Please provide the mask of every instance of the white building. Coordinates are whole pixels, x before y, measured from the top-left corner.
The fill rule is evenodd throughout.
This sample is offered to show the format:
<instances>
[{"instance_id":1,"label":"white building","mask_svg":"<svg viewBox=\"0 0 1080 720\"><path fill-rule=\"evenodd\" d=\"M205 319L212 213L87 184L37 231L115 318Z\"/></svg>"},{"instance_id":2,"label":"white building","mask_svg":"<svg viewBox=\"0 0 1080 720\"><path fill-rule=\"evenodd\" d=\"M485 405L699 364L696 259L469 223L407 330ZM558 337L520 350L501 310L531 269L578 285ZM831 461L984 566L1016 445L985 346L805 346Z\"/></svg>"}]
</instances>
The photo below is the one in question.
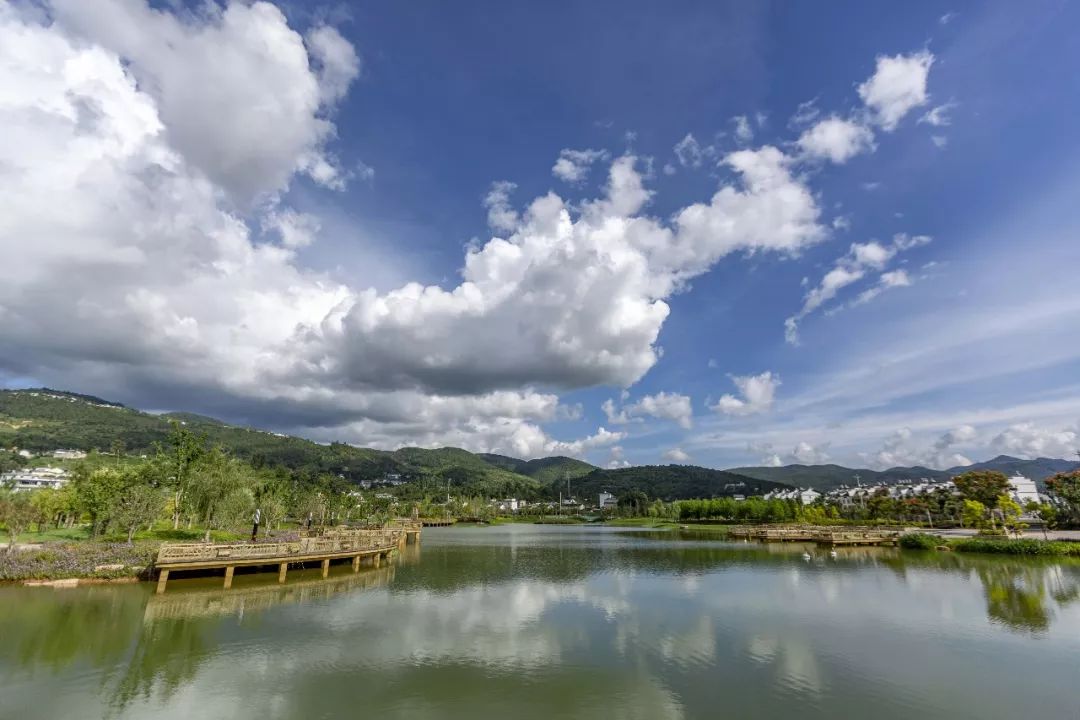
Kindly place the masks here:
<instances>
[{"instance_id":1,"label":"white building","mask_svg":"<svg viewBox=\"0 0 1080 720\"><path fill-rule=\"evenodd\" d=\"M76 460L86 459L87 455L85 451L74 449L57 449L51 452L53 458L57 459Z\"/></svg>"},{"instance_id":2,"label":"white building","mask_svg":"<svg viewBox=\"0 0 1080 720\"><path fill-rule=\"evenodd\" d=\"M617 499L613 494L606 492L601 492L599 495L599 500L598 507L602 510L616 507L617 503Z\"/></svg>"},{"instance_id":3,"label":"white building","mask_svg":"<svg viewBox=\"0 0 1080 720\"><path fill-rule=\"evenodd\" d=\"M1035 482L1018 473L1009 479L1012 499L1019 504L1023 508L1028 502L1040 503L1041 501Z\"/></svg>"},{"instance_id":4,"label":"white building","mask_svg":"<svg viewBox=\"0 0 1080 720\"><path fill-rule=\"evenodd\" d=\"M811 504L821 497L821 493L809 488L804 489L797 488L790 490L774 490L764 495L764 499L796 500L803 505L807 505Z\"/></svg>"},{"instance_id":5,"label":"white building","mask_svg":"<svg viewBox=\"0 0 1080 720\"><path fill-rule=\"evenodd\" d=\"M525 501L514 498L508 498L494 503L496 509L501 512L516 512L525 506Z\"/></svg>"},{"instance_id":6,"label":"white building","mask_svg":"<svg viewBox=\"0 0 1080 720\"><path fill-rule=\"evenodd\" d=\"M69 475L67 471L61 468L41 467L13 471L0 475L0 485L9 486L14 491L28 491L46 488L60 489L69 481Z\"/></svg>"}]
</instances>

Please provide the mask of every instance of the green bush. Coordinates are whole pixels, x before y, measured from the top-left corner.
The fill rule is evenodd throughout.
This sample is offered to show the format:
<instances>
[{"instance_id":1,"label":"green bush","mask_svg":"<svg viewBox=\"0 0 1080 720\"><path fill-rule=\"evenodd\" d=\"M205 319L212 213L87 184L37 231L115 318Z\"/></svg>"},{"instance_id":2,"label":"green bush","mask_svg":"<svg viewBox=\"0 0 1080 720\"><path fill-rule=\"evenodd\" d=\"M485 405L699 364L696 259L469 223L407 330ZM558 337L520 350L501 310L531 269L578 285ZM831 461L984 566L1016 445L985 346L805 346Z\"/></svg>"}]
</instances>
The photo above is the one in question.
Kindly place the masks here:
<instances>
[{"instance_id":1,"label":"green bush","mask_svg":"<svg viewBox=\"0 0 1080 720\"><path fill-rule=\"evenodd\" d=\"M937 536L925 533L910 533L902 536L899 541L900 546L906 549L927 550L933 549L941 544L941 540Z\"/></svg>"},{"instance_id":2,"label":"green bush","mask_svg":"<svg viewBox=\"0 0 1080 720\"><path fill-rule=\"evenodd\" d=\"M969 539L957 541L951 545L957 551L1036 556L1073 556L1080 557L1080 543L1076 543L1056 541L1046 541L1034 539L991 539L974 537Z\"/></svg>"}]
</instances>

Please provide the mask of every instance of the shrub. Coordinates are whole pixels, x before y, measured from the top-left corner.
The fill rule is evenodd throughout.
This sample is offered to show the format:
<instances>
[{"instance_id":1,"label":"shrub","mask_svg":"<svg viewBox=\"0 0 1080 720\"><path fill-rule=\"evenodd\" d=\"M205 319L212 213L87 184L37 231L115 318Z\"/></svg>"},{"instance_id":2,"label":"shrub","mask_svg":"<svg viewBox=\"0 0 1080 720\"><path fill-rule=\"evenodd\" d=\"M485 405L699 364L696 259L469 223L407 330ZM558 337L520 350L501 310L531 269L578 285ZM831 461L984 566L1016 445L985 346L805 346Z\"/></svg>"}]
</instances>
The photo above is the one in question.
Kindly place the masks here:
<instances>
[{"instance_id":1,"label":"shrub","mask_svg":"<svg viewBox=\"0 0 1080 720\"><path fill-rule=\"evenodd\" d=\"M925 533L911 533L901 536L899 542L900 546L906 549L927 550L933 549L941 544L941 540L937 536Z\"/></svg>"},{"instance_id":2,"label":"shrub","mask_svg":"<svg viewBox=\"0 0 1080 720\"><path fill-rule=\"evenodd\" d=\"M1075 556L1080 557L1080 543L1075 543L1055 541L1046 541L1034 539L993 539L974 537L969 539L957 541L951 545L956 551L1037 556Z\"/></svg>"}]
</instances>

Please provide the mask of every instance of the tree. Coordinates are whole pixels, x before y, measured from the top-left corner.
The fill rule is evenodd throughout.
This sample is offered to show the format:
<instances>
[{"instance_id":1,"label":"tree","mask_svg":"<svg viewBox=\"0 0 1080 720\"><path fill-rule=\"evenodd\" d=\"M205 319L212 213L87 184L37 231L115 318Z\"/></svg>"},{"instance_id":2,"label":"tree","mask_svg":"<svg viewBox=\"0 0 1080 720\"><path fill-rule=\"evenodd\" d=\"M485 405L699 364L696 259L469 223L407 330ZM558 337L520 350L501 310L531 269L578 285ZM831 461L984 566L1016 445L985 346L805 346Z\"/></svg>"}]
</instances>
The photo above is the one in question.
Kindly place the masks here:
<instances>
[{"instance_id":1,"label":"tree","mask_svg":"<svg viewBox=\"0 0 1080 720\"><path fill-rule=\"evenodd\" d=\"M997 505L996 512L1000 513L1003 526L1005 530L1019 536L1023 530L1028 526L1019 520L1022 513L1021 507L1008 494L1002 494L997 501Z\"/></svg>"},{"instance_id":2,"label":"tree","mask_svg":"<svg viewBox=\"0 0 1080 720\"><path fill-rule=\"evenodd\" d=\"M101 467L89 472L86 466L82 466L74 473L72 483L75 490L77 505L90 516L91 525L90 533L93 538L105 532L109 522L110 513L116 506L117 501L127 487L132 484L132 472L127 469L115 467Z\"/></svg>"},{"instance_id":3,"label":"tree","mask_svg":"<svg viewBox=\"0 0 1080 720\"><path fill-rule=\"evenodd\" d=\"M152 523L161 511L164 504L164 498L159 490L149 485L141 483L136 483L128 486L116 500L110 514L111 520L127 531L127 543L132 545L135 532L142 526Z\"/></svg>"},{"instance_id":4,"label":"tree","mask_svg":"<svg viewBox=\"0 0 1080 720\"><path fill-rule=\"evenodd\" d=\"M1003 473L996 471L977 470L967 472L954 477L953 481L965 500L977 501L987 508L993 508L997 506L998 498L1009 493L1010 487L1008 479Z\"/></svg>"},{"instance_id":5,"label":"tree","mask_svg":"<svg viewBox=\"0 0 1080 720\"><path fill-rule=\"evenodd\" d=\"M163 449L159 448L159 452L167 457L171 472L170 482L173 488L173 530L177 529L187 497L194 467L199 460L205 453L206 434L197 435L184 427L178 421L173 421L167 448Z\"/></svg>"},{"instance_id":6,"label":"tree","mask_svg":"<svg viewBox=\"0 0 1080 720\"><path fill-rule=\"evenodd\" d=\"M1067 507L1069 516L1075 521L1080 519L1080 469L1073 471L1058 473L1046 480L1046 488Z\"/></svg>"},{"instance_id":7,"label":"tree","mask_svg":"<svg viewBox=\"0 0 1080 720\"><path fill-rule=\"evenodd\" d=\"M0 491L0 523L4 524L9 538L9 542L7 550L8 554L13 554L15 548L17 536L26 530L35 517L36 511L26 494L4 489Z\"/></svg>"},{"instance_id":8,"label":"tree","mask_svg":"<svg viewBox=\"0 0 1080 720\"><path fill-rule=\"evenodd\" d=\"M199 460L192 473L189 488L191 503L205 524L205 541L210 542L211 531L238 522L242 516L253 509L254 501L250 488L252 484L248 467L228 456L219 448L214 448Z\"/></svg>"},{"instance_id":9,"label":"tree","mask_svg":"<svg viewBox=\"0 0 1080 720\"><path fill-rule=\"evenodd\" d=\"M964 500L961 514L961 518L963 525L973 528L978 529L985 527L986 521L986 507L982 503L972 500Z\"/></svg>"}]
</instances>

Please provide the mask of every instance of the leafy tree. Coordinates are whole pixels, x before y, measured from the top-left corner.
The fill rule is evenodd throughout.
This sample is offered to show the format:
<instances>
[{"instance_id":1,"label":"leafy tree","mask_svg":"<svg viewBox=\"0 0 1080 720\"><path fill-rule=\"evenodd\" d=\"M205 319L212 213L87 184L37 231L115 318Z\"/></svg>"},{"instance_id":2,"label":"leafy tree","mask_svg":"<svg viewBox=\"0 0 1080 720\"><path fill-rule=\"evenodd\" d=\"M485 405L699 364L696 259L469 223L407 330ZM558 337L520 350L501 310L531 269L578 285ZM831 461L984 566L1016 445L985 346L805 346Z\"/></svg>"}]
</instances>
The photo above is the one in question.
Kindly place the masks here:
<instances>
[{"instance_id":1,"label":"leafy tree","mask_svg":"<svg viewBox=\"0 0 1080 720\"><path fill-rule=\"evenodd\" d=\"M17 536L26 530L35 517L36 511L26 494L4 489L0 491L0 523L4 523L9 539L7 550L8 554L13 554Z\"/></svg>"},{"instance_id":2,"label":"leafy tree","mask_svg":"<svg viewBox=\"0 0 1080 720\"><path fill-rule=\"evenodd\" d=\"M134 536L139 527L152 523L158 516L164 506L165 500L160 490L149 485L141 483L136 483L128 486L117 500L110 514L110 519L127 532L127 541L129 545L133 543Z\"/></svg>"},{"instance_id":3,"label":"leafy tree","mask_svg":"<svg viewBox=\"0 0 1080 720\"><path fill-rule=\"evenodd\" d=\"M1075 470L1068 472L1058 473L1046 480L1047 489L1058 499L1066 505L1070 517L1075 521L1080 520L1080 470Z\"/></svg>"},{"instance_id":4,"label":"leafy tree","mask_svg":"<svg viewBox=\"0 0 1080 720\"><path fill-rule=\"evenodd\" d=\"M997 511L1000 515L1004 529L1008 532L1018 535L1028 526L1019 520L1022 513L1021 507L1008 494L1002 494L997 501Z\"/></svg>"},{"instance_id":5,"label":"leafy tree","mask_svg":"<svg viewBox=\"0 0 1080 720\"><path fill-rule=\"evenodd\" d=\"M170 482L173 488L173 528L177 530L190 487L195 466L205 453L206 435L194 433L176 421L171 422L172 429L167 446L163 449L159 448L159 453L165 456L171 471Z\"/></svg>"},{"instance_id":6,"label":"leafy tree","mask_svg":"<svg viewBox=\"0 0 1080 720\"><path fill-rule=\"evenodd\" d=\"M133 483L132 471L122 467L102 467L89 472L85 465L79 467L73 475L72 485L75 491L77 506L89 515L91 524L90 533L93 538L104 532L109 522L110 512L117 506L117 502L127 487Z\"/></svg>"},{"instance_id":7,"label":"leafy tree","mask_svg":"<svg viewBox=\"0 0 1080 720\"><path fill-rule=\"evenodd\" d=\"M985 527L986 521L986 506L977 501L964 499L961 514L962 523L966 526L978 529Z\"/></svg>"},{"instance_id":8,"label":"leafy tree","mask_svg":"<svg viewBox=\"0 0 1080 720\"><path fill-rule=\"evenodd\" d=\"M240 462L227 456L220 448L214 448L198 461L191 474L189 492L192 505L205 525L205 541L209 543L212 530L228 526L238 522L242 516L254 508L254 499L249 489L252 485L249 468Z\"/></svg>"},{"instance_id":9,"label":"leafy tree","mask_svg":"<svg viewBox=\"0 0 1080 720\"><path fill-rule=\"evenodd\" d=\"M1007 477L1001 471L976 470L966 472L953 478L953 482L965 500L977 501L987 508L993 508L997 506L998 499L1004 495L1008 495L1010 487Z\"/></svg>"}]
</instances>

